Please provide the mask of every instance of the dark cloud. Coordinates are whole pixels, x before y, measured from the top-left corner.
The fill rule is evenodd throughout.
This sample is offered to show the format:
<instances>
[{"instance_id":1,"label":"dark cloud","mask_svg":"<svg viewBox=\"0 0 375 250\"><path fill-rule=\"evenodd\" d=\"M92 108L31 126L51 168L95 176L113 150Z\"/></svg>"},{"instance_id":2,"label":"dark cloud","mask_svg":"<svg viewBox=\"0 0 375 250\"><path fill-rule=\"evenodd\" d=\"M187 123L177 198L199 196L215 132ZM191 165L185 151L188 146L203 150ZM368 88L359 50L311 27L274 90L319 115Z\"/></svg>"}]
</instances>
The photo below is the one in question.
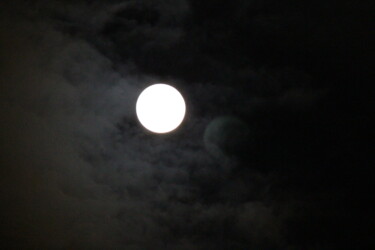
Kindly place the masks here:
<instances>
[{"instance_id":1,"label":"dark cloud","mask_svg":"<svg viewBox=\"0 0 375 250\"><path fill-rule=\"evenodd\" d=\"M218 1L214 4L200 1L150 1L10 1L0 3L0 115L2 122L0 137L0 197L1 201L0 246L4 248L95 248L142 249L343 249L354 245L366 250L369 238L359 236L364 228L355 224L364 223L369 211L362 210L363 190L369 190L368 157L369 149L360 142L367 122L366 99L356 100L364 95L360 88L343 86L355 80L360 84L370 80L366 76L362 81L356 74L368 75L364 60L354 66L355 59L362 59L362 43L352 36L368 38L368 24L358 25L369 16L369 10L347 0L339 6L331 2L316 1L311 3L263 1ZM151 82L169 81L180 89L187 101L188 114L180 129L170 134L158 136L145 132L138 123L134 112L136 99L141 90ZM208 136L207 132L218 117L234 117ZM211 144L219 148L213 154L204 139L205 130Z\"/></svg>"}]
</instances>

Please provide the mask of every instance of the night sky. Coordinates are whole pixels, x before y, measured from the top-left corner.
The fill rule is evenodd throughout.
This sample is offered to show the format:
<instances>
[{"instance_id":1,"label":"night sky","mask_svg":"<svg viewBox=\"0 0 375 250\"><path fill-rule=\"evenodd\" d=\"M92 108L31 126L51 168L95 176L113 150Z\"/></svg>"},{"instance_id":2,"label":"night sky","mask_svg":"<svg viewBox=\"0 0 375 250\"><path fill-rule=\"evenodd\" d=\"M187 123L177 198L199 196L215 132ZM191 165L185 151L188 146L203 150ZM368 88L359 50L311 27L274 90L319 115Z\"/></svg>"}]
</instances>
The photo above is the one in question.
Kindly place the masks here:
<instances>
[{"instance_id":1,"label":"night sky","mask_svg":"<svg viewBox=\"0 0 375 250\"><path fill-rule=\"evenodd\" d=\"M373 91L366 87L373 84L374 24L375 3L369 0L317 1L285 0L215 0L110 0L104 1L82 0L8 0L0 3L0 249L36 249L217 250L223 249L290 250L375 249L374 230L374 208L370 205L374 198L374 146L370 117L373 113ZM154 134L143 128L136 117L135 106L137 98L145 87L160 82L170 84L178 89L185 98L187 109L185 120L177 130L163 135Z\"/></svg>"}]
</instances>

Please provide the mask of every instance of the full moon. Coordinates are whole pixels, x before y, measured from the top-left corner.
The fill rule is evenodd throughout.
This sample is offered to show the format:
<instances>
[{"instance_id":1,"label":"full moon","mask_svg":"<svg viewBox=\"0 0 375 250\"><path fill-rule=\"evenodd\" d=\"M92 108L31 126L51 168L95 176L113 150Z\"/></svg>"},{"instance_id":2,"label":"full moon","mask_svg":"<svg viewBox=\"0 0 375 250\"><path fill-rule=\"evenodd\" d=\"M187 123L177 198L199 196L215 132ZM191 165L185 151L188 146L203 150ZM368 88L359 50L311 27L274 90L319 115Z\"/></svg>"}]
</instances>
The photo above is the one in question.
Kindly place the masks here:
<instances>
[{"instance_id":1,"label":"full moon","mask_svg":"<svg viewBox=\"0 0 375 250\"><path fill-rule=\"evenodd\" d=\"M186 107L184 99L178 90L171 86L166 84L159 83L150 86L143 90L139 96L136 105L136 114L141 124L150 131L156 133L167 133L176 129L182 122L184 118L186 110Z\"/></svg>"}]
</instances>

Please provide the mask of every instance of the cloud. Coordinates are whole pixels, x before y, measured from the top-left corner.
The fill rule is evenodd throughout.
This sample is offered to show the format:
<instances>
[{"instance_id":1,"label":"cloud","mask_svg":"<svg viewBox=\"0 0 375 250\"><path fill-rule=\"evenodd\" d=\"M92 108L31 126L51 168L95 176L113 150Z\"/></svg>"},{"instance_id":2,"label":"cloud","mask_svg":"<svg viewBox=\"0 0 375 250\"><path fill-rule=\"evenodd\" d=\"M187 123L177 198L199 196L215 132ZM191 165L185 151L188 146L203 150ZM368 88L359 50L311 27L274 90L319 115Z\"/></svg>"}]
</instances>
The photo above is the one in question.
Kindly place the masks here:
<instances>
[{"instance_id":1,"label":"cloud","mask_svg":"<svg viewBox=\"0 0 375 250\"><path fill-rule=\"evenodd\" d=\"M88 246L113 244L107 240L114 237L111 233L115 224L111 218L118 212L121 206L107 186L98 184L89 176L94 167L81 156L88 150L92 154L99 154L105 143L106 135L113 130L114 123L121 117L130 115L129 104L132 98L131 91L136 92L136 88L107 68L108 61L83 41L72 40L43 23L27 23L19 19L18 22L2 23L2 38L2 48L1 53L5 61L2 68L1 101L1 114L4 121L2 125L2 201L4 205L2 209L3 218L2 233L5 239L19 247L68 247L81 244ZM77 234L86 228L92 228L84 234ZM104 85L102 81L113 82L112 86ZM104 235L101 239L96 234Z\"/></svg>"},{"instance_id":2,"label":"cloud","mask_svg":"<svg viewBox=\"0 0 375 250\"><path fill-rule=\"evenodd\" d=\"M188 155L192 164L203 163L206 154L192 150L181 150L186 144L180 145L180 152L175 141L161 141L156 138L147 136L129 121L134 120L134 103L141 86L153 78L145 76L122 76L112 69L112 62L84 40L67 35L55 29L53 25L42 20L36 20L15 16L1 21L1 54L3 59L1 71L1 116L4 121L1 131L2 166L1 171L2 229L3 246L55 248L83 247L150 248L163 248L173 224L178 223L179 209L186 211L187 207L179 208L178 202L170 201L171 197L182 200L189 199L191 192L187 182L189 167L181 168ZM164 219L169 221L169 227L157 222ZM173 216L163 212L166 207L173 212ZM119 124L127 128L119 131Z\"/></svg>"},{"instance_id":3,"label":"cloud","mask_svg":"<svg viewBox=\"0 0 375 250\"><path fill-rule=\"evenodd\" d=\"M203 136L206 127L216 116L233 114L249 122L260 106L313 102L318 94L309 88L309 77L305 72L281 69L257 69L250 66L239 66L230 59L218 58L215 53L206 53L203 48L217 40L206 37L203 31L210 30L212 23L189 29L184 24L192 13L190 2L182 1L108 1L104 3L81 1L62 3L55 1L36 1L24 7L25 1L18 1L17 7L3 3L0 25L0 114L3 121L0 132L1 163L0 196L2 202L1 221L2 246L45 248L80 248L173 249L241 248L252 246L259 249L283 245L283 230L291 208L280 203L266 202L276 195L267 190L275 183L270 173L258 172L257 168L267 168L268 160L256 159L249 162L255 166L238 166L229 161L230 167L223 169L205 150ZM137 123L134 112L136 98L144 86L160 79L173 80L186 94L190 112L180 130L172 135L157 137L145 133ZM250 124L259 126L257 131L268 133L267 128L260 128L258 119ZM260 153L268 150L257 145ZM197 79L189 82L189 73ZM186 67L195 61L194 67Z\"/></svg>"}]
</instances>

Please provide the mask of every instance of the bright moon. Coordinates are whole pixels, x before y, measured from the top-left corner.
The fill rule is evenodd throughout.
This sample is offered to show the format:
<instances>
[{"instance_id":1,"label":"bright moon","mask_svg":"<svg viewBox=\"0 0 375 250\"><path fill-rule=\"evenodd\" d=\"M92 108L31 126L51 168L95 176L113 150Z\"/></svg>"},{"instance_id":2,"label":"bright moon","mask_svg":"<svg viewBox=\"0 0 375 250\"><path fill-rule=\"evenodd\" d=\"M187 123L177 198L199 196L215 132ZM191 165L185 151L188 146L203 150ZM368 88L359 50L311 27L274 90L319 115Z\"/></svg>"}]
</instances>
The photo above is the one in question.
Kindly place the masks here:
<instances>
[{"instance_id":1,"label":"bright moon","mask_svg":"<svg viewBox=\"0 0 375 250\"><path fill-rule=\"evenodd\" d=\"M182 96L177 89L169 85L158 83L150 86L143 90L143 91L138 98L136 105L136 114L141 124L150 131L156 133L167 133L175 129L180 125L184 118L186 110L185 102Z\"/></svg>"}]
</instances>

